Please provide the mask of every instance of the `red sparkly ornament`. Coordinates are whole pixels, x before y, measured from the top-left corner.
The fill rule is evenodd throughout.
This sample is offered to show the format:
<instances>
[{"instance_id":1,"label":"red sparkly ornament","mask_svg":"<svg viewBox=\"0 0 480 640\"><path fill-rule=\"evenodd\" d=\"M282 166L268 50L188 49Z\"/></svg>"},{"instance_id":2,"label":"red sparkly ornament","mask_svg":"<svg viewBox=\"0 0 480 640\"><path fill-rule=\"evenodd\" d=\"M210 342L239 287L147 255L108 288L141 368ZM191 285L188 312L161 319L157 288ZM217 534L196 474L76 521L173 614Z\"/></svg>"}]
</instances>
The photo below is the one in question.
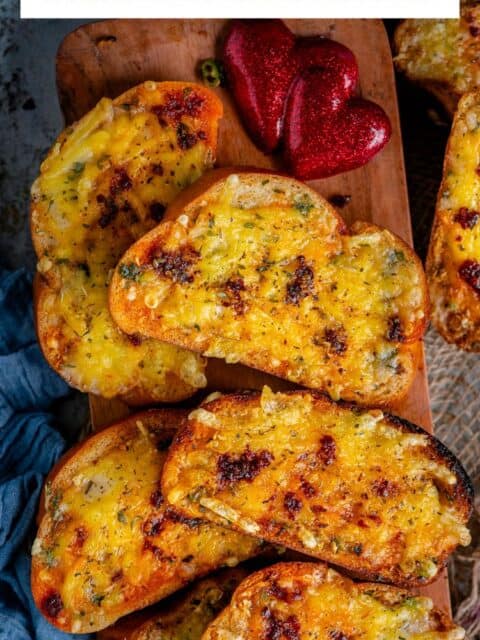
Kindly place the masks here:
<instances>
[{"instance_id":1,"label":"red sparkly ornament","mask_svg":"<svg viewBox=\"0 0 480 640\"><path fill-rule=\"evenodd\" d=\"M311 178L323 177L351 169L367 162L388 140L390 133L388 118L378 105L353 97L358 81L358 69L354 54L345 46L323 37L296 38L281 20L233 20L230 25L224 42L223 59L231 90L247 130L254 141L264 151L271 154L278 146L285 135L285 156L296 177ZM306 80L312 83L312 87L306 87Z\"/></svg>"},{"instance_id":2,"label":"red sparkly ornament","mask_svg":"<svg viewBox=\"0 0 480 640\"><path fill-rule=\"evenodd\" d=\"M296 78L287 103L284 132L286 160L294 175L301 179L307 180L323 178L360 167L373 158L387 143L391 134L391 127L388 117L380 106L370 101L357 97L347 97L338 75L335 71L312 68Z\"/></svg>"}]
</instances>

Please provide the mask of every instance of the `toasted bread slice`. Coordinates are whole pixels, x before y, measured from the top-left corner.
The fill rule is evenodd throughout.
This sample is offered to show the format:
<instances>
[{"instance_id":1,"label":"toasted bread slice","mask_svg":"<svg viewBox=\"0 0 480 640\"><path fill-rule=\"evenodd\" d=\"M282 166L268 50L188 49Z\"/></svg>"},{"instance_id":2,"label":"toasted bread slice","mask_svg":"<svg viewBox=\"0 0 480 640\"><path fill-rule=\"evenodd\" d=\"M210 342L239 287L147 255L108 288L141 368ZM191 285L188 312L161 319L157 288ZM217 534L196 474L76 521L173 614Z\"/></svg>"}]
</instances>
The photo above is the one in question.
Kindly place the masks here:
<instances>
[{"instance_id":1,"label":"toasted bread slice","mask_svg":"<svg viewBox=\"0 0 480 640\"><path fill-rule=\"evenodd\" d=\"M275 393L266 386L262 393L227 395L206 402L189 414L171 448L162 474L162 488L167 501L190 517L203 517L341 566L360 578L385 581L404 586L425 584L435 579L449 555L458 544L469 544L470 538L466 525L472 509L472 489L469 479L460 464L438 440L410 423L382 412L334 403L322 395L307 391Z\"/></svg>"},{"instance_id":2,"label":"toasted bread slice","mask_svg":"<svg viewBox=\"0 0 480 640\"><path fill-rule=\"evenodd\" d=\"M459 103L447 147L444 164L443 177L438 196L435 217L427 260L427 274L432 304L432 319L436 328L447 341L456 344L463 349L471 351L480 351L480 174L479 166L480 148L480 90L464 95Z\"/></svg>"},{"instance_id":3,"label":"toasted bread slice","mask_svg":"<svg viewBox=\"0 0 480 640\"><path fill-rule=\"evenodd\" d=\"M355 583L323 564L301 563L280 563L251 575L241 583L234 594L231 602L209 627L201 640L221 640L232 638L239 640L273 639L300 640L347 640L351 638L366 638L373 640L421 639L426 640L462 640L466 633L444 613L434 607L430 599L394 587L369 583Z\"/></svg>"},{"instance_id":4,"label":"toasted bread slice","mask_svg":"<svg viewBox=\"0 0 480 640\"><path fill-rule=\"evenodd\" d=\"M154 606L142 611L134 613L119 621L114 625L96 634L98 640L200 640L207 626L223 609L229 602L233 592L244 578L248 576L249 572L241 566L233 569L225 569L199 581L180 593L176 594Z\"/></svg>"},{"instance_id":5,"label":"toasted bread slice","mask_svg":"<svg viewBox=\"0 0 480 640\"><path fill-rule=\"evenodd\" d=\"M464 92L472 90L478 86L480 78L480 6L474 3L463 2L461 8L461 19L409 19L402 21L395 31L394 40L395 55L394 60L397 69L405 73L408 78L428 90L441 102L447 113L453 116L459 99Z\"/></svg>"},{"instance_id":6,"label":"toasted bread slice","mask_svg":"<svg viewBox=\"0 0 480 640\"><path fill-rule=\"evenodd\" d=\"M36 283L36 316L39 341L49 363L75 388L107 397L119 396L133 404L161 401L174 401L187 397L205 384L204 364L198 356L158 342L141 340L134 330L125 335L112 322L108 309L108 284L111 273L122 253L136 240L158 223L166 207L183 188L196 180L214 161L218 120L222 112L222 105L212 92L195 84L175 82L147 82L131 89L114 100L102 99L94 109L60 136L42 165L40 175L32 187L31 224L32 237L37 254L39 276Z\"/></svg>"},{"instance_id":7,"label":"toasted bread slice","mask_svg":"<svg viewBox=\"0 0 480 640\"><path fill-rule=\"evenodd\" d=\"M99 630L111 624L120 617L154 602L181 588L186 583L223 565L232 566L260 551L263 545L260 541L195 518L186 518L164 503L160 487L160 476L168 445L184 412L177 410L156 410L131 417L94 435L80 445L57 465L47 482L44 503L41 508L39 530L32 549L32 593L38 608L52 624L65 631L77 633Z\"/></svg>"},{"instance_id":8,"label":"toasted bread slice","mask_svg":"<svg viewBox=\"0 0 480 640\"><path fill-rule=\"evenodd\" d=\"M165 221L131 247L121 259L110 286L110 311L122 330L160 339L212 356L242 363L303 385L328 392L332 397L367 403L386 403L405 395L415 372L418 347L427 319L426 287L421 263L408 246L388 231L366 223L356 223L350 232L336 211L314 191L303 184L287 177L247 171L234 173L227 169L207 174L171 206ZM136 278L126 277L134 269Z\"/></svg>"}]
</instances>

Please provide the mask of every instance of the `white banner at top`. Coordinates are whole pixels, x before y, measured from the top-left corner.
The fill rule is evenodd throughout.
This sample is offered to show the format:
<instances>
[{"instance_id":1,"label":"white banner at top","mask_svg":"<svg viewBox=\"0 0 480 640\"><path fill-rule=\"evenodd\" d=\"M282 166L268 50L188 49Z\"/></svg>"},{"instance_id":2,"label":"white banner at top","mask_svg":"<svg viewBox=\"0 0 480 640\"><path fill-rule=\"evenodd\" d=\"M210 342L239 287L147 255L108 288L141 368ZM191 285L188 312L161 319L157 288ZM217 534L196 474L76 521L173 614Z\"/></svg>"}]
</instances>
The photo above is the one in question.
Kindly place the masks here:
<instances>
[{"instance_id":1,"label":"white banner at top","mask_svg":"<svg viewBox=\"0 0 480 640\"><path fill-rule=\"evenodd\" d=\"M233 2L226 0L163 0L21 0L21 18L73 18L84 19L123 18L251 18L382 18L459 18L459 0L239 0Z\"/></svg>"}]
</instances>

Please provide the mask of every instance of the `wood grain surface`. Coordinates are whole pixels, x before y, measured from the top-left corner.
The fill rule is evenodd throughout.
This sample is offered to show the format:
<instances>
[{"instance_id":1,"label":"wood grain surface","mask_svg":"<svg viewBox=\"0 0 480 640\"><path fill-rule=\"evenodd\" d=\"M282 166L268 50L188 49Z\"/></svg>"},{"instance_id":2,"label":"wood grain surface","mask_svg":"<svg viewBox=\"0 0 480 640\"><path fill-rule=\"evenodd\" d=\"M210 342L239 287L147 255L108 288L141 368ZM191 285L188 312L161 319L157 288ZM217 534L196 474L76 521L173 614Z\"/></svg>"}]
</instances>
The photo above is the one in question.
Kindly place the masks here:
<instances>
[{"instance_id":1,"label":"wood grain surface","mask_svg":"<svg viewBox=\"0 0 480 640\"><path fill-rule=\"evenodd\" d=\"M57 82L60 104L68 124L87 113L102 96L114 97L130 87L145 80L174 80L199 81L198 62L216 55L226 24L226 20L111 20L85 25L68 35L59 48L56 63ZM336 195L347 195L352 198L340 212L349 223L357 219L370 221L388 228L412 245L412 238L401 135L394 76L390 47L382 22L378 20L302 20L286 20L289 27L298 35L326 35L348 46L356 55L360 71L360 94L379 103L390 117L393 133L390 143L374 160L360 169L309 184L326 198ZM256 148L245 133L227 89L215 89L223 102L225 113L220 125L217 161L218 166L243 165L285 170L278 158L265 155ZM259 388L266 383L276 389L292 387L289 383L239 365L229 365L211 359L207 368L209 390L220 389ZM432 425L423 352L417 375L408 396L391 410L432 432ZM128 414L129 410L122 402L90 396L90 404L93 424L96 429ZM446 609L450 608L447 578L445 572L436 583L422 590L433 598L436 604Z\"/></svg>"}]
</instances>

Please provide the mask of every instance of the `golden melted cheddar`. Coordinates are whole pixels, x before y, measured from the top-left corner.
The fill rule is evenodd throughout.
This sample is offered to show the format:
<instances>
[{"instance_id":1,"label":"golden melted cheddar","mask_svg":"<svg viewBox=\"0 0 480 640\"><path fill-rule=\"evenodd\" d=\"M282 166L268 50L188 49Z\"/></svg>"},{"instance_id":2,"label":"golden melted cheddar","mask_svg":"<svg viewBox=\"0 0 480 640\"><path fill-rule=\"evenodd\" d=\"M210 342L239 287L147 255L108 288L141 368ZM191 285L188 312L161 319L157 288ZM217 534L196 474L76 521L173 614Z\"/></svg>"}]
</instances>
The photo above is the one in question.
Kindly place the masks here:
<instances>
[{"instance_id":1,"label":"golden melted cheddar","mask_svg":"<svg viewBox=\"0 0 480 640\"><path fill-rule=\"evenodd\" d=\"M162 486L167 501L193 518L202 516L346 568L367 579L379 579L403 585L428 583L434 579L455 547L470 542L467 524L471 508L471 485L459 463L439 442L417 427L376 410L337 405L323 396L309 392L274 393L266 386L262 393L226 396L211 400L192 412L171 448L163 473Z\"/></svg>"},{"instance_id":2,"label":"golden melted cheddar","mask_svg":"<svg viewBox=\"0 0 480 640\"><path fill-rule=\"evenodd\" d=\"M107 397L122 396L129 402L173 401L191 395L197 388L205 385L204 364L198 356L151 340L143 340L133 331L126 336L113 324L107 306L108 283L118 259L129 246L162 219L166 207L183 188L196 180L213 161L216 144L217 122L223 108L213 93L196 84L147 82L130 90L115 100L102 99L92 111L62 134L41 166L41 173L32 188L31 226L41 278L37 283L37 323L40 342L47 359L68 382L77 388Z\"/></svg>"},{"instance_id":3,"label":"golden melted cheddar","mask_svg":"<svg viewBox=\"0 0 480 640\"><path fill-rule=\"evenodd\" d=\"M97 634L98 640L200 640L207 626L222 610L229 602L233 591L248 574L246 570L239 567L234 569L226 569L213 575L203 579L196 583L184 593L175 595L163 601L158 605L137 613L132 614L110 627Z\"/></svg>"},{"instance_id":4,"label":"golden melted cheddar","mask_svg":"<svg viewBox=\"0 0 480 640\"><path fill-rule=\"evenodd\" d=\"M432 302L432 319L436 327L446 340L468 350L480 351L480 90L465 95L459 102L446 152L442 182L437 201L436 214L427 263L427 272Z\"/></svg>"},{"instance_id":5,"label":"golden melted cheddar","mask_svg":"<svg viewBox=\"0 0 480 640\"><path fill-rule=\"evenodd\" d=\"M165 597L196 577L224 565L232 566L258 552L262 546L262 542L195 518L185 517L164 503L160 487L160 474L170 440L184 411L160 411L134 416L91 437L62 462L45 488L45 508L32 550L32 591L37 606L50 622L64 631L87 632L102 629L120 617Z\"/></svg>"},{"instance_id":6,"label":"golden melted cheddar","mask_svg":"<svg viewBox=\"0 0 480 640\"><path fill-rule=\"evenodd\" d=\"M253 574L242 582L234 594L231 603L208 628L202 640L276 640L283 638L290 640L348 640L355 637L364 640L463 640L465 631L456 625L441 611L434 609L432 600L393 587L367 583L355 583L322 564L300 563L281 563Z\"/></svg>"},{"instance_id":7,"label":"golden melted cheddar","mask_svg":"<svg viewBox=\"0 0 480 640\"><path fill-rule=\"evenodd\" d=\"M115 320L125 332L137 331L230 362L240 362L312 388L324 390L334 397L367 403L386 402L405 395L415 371L418 345L424 331L427 311L424 275L419 261L405 243L386 230L360 222L349 233L340 217L318 194L294 179L260 173L213 174L193 186L196 196L188 205L182 204L188 193L167 214L166 221L131 247L121 259L111 282L110 309ZM198 194L204 183L211 186Z\"/></svg>"},{"instance_id":8,"label":"golden melted cheddar","mask_svg":"<svg viewBox=\"0 0 480 640\"><path fill-rule=\"evenodd\" d=\"M475 89L480 83L480 7L474 3L462 3L460 19L409 19L402 22L397 29L395 35L396 55L394 59L396 67L407 75L410 79L423 85L437 95L449 112L453 114L458 100L464 92Z\"/></svg>"}]
</instances>

